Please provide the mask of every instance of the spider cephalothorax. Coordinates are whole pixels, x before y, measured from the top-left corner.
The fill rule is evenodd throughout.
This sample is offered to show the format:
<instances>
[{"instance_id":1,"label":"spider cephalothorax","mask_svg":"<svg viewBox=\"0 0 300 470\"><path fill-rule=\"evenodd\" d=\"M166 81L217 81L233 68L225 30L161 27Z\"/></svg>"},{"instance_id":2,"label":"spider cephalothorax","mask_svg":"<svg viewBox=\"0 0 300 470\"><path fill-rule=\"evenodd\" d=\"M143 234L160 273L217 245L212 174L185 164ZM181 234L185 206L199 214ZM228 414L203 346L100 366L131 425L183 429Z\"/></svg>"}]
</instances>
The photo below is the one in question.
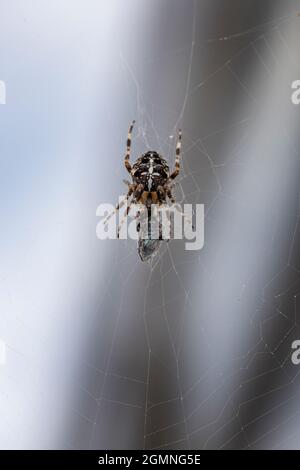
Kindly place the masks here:
<instances>
[{"instance_id":1,"label":"spider cephalothorax","mask_svg":"<svg viewBox=\"0 0 300 470\"><path fill-rule=\"evenodd\" d=\"M125 216L118 229L118 235L123 222L127 216L133 204L141 204L146 207L150 215L151 204L165 205L168 198L173 204L175 201L171 190L173 185L172 182L179 173L180 169L181 132L179 129L178 140L176 147L175 170L170 173L168 164L164 158L155 151L149 151L139 157L133 165L130 164L131 139L133 127L135 122L134 120L129 129L127 140L127 148L124 161L125 166L132 178L132 182L125 181L129 188L125 199L122 203L117 205L115 211L118 211L126 201L130 200L126 210ZM112 214L110 214L105 221L106 224Z\"/></svg>"}]
</instances>

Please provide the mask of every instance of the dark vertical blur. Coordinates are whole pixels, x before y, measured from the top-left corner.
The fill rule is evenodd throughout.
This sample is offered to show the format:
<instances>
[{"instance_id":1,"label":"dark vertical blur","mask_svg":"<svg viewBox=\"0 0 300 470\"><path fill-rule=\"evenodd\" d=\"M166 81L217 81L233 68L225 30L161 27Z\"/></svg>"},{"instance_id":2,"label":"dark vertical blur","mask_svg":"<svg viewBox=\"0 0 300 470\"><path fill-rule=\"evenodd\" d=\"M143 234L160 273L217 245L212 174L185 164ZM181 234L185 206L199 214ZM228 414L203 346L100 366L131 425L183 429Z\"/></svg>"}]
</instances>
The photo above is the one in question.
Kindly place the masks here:
<instances>
[{"instance_id":1,"label":"dark vertical blur","mask_svg":"<svg viewBox=\"0 0 300 470\"><path fill-rule=\"evenodd\" d=\"M136 154L147 146L157 147L173 161L174 137L179 124L183 129L183 170L177 196L187 202L205 203L205 246L201 253L184 251L182 244L173 241L152 269L140 263L131 242L114 245L117 252L106 261L107 290L96 295L97 309L89 330L81 378L83 388L94 397L89 400L84 391L76 406L91 420L71 419L73 431L71 439L74 447L111 448L262 448L298 446L293 434L298 430L292 414L297 412L297 382L289 357L292 338L297 335L295 294L299 291L296 249L298 237L299 199L299 170L297 126L298 116L290 101L290 83L297 78L298 61L295 41L299 36L299 25L296 18L297 2L251 1L169 2L144 2L147 13L139 12L141 29L137 38L134 28L128 28L139 47L133 45L133 50L122 50L122 58L128 82L128 92L133 100L124 120L123 131L134 113L139 126L133 148ZM118 168L114 170L119 178L126 173ZM123 143L124 135L118 133L117 140Z\"/></svg>"}]
</instances>

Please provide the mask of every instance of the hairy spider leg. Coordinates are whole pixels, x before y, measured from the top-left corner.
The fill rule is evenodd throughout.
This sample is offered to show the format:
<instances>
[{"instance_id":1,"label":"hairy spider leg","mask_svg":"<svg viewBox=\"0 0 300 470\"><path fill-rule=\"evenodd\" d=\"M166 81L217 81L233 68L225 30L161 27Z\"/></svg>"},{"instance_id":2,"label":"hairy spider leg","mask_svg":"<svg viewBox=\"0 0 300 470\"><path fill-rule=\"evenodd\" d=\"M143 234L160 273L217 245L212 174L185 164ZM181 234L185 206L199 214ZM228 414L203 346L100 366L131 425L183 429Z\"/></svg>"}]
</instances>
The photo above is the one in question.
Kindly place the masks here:
<instances>
[{"instance_id":1,"label":"hairy spider leg","mask_svg":"<svg viewBox=\"0 0 300 470\"><path fill-rule=\"evenodd\" d=\"M117 238L119 238L119 235L122 227L128 215L132 205L132 202L127 206L125 214L118 227L117 232Z\"/></svg>"},{"instance_id":2,"label":"hairy spider leg","mask_svg":"<svg viewBox=\"0 0 300 470\"><path fill-rule=\"evenodd\" d=\"M135 188L133 198L128 206L127 206L125 214L118 227L117 232L117 238L119 238L120 231L126 219L133 204L137 201L138 201L144 189L144 185L140 184Z\"/></svg>"},{"instance_id":3,"label":"hairy spider leg","mask_svg":"<svg viewBox=\"0 0 300 470\"><path fill-rule=\"evenodd\" d=\"M159 206L159 209L163 208L167 218L167 222L169 226L168 228L168 232L170 236L171 226L171 218L169 210L168 211L169 207L165 202L161 202ZM159 240L163 240L163 226L162 221L159 217ZM167 238L166 241L169 241L169 238ZM156 214L156 218L158 215L159 214Z\"/></svg>"},{"instance_id":4,"label":"hairy spider leg","mask_svg":"<svg viewBox=\"0 0 300 470\"><path fill-rule=\"evenodd\" d=\"M195 230L195 227L191 218L182 211L180 207L179 209L177 204L174 204L174 206L178 213L180 213L183 217L183 218L187 220L188 223L192 225L193 230Z\"/></svg>"},{"instance_id":5,"label":"hairy spider leg","mask_svg":"<svg viewBox=\"0 0 300 470\"><path fill-rule=\"evenodd\" d=\"M160 184L157 188L158 199L160 204L164 201L165 201L166 191L165 193L165 188L161 185Z\"/></svg>"},{"instance_id":6,"label":"hairy spider leg","mask_svg":"<svg viewBox=\"0 0 300 470\"><path fill-rule=\"evenodd\" d=\"M192 224L193 230L194 228L194 226L191 218L184 213L181 209L181 208L179 209L177 204L176 203L175 199L172 193L170 188L167 188L166 191L166 193L168 197L171 201L175 208L188 222L188 223Z\"/></svg>"},{"instance_id":7,"label":"hairy spider leg","mask_svg":"<svg viewBox=\"0 0 300 470\"><path fill-rule=\"evenodd\" d=\"M135 120L133 120L131 125L130 126L127 138L127 145L125 157L124 162L126 168L129 173L131 174L132 168L130 162L129 163L131 148L132 132L135 122Z\"/></svg>"},{"instance_id":8,"label":"hairy spider leg","mask_svg":"<svg viewBox=\"0 0 300 470\"><path fill-rule=\"evenodd\" d=\"M110 219L115 213L119 211L119 210L125 203L130 197L134 191L135 187L136 186L132 185L129 188L129 189L127 194L121 202L117 204L114 210L103 220L103 224L106 225Z\"/></svg>"},{"instance_id":9,"label":"hairy spider leg","mask_svg":"<svg viewBox=\"0 0 300 470\"><path fill-rule=\"evenodd\" d=\"M167 195L169 199L170 199L173 204L175 203L175 199L172 194L171 190L168 188L166 192L167 192Z\"/></svg>"},{"instance_id":10,"label":"hairy spider leg","mask_svg":"<svg viewBox=\"0 0 300 470\"><path fill-rule=\"evenodd\" d=\"M182 134L181 130L179 130L178 137L178 139L176 147L175 167L175 169L172 174L171 172L170 179L174 179L178 176L180 169L180 161L181 143L181 138Z\"/></svg>"}]
</instances>

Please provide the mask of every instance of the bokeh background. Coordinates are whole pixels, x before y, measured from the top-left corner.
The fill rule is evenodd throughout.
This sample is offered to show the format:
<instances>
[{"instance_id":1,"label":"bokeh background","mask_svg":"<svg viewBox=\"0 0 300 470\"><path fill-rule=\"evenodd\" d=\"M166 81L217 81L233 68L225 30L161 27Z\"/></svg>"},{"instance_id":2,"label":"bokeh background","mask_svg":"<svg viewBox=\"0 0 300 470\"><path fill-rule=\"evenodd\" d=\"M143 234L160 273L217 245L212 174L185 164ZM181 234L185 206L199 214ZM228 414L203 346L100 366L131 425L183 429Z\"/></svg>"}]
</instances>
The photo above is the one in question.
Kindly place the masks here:
<instances>
[{"instance_id":1,"label":"bokeh background","mask_svg":"<svg viewBox=\"0 0 300 470\"><path fill-rule=\"evenodd\" d=\"M300 449L299 367L291 363L291 341L300 339L299 316L300 295L299 154L300 107L291 104L291 82L300 78L299 40L300 36L299 0L42 0L1 0L0 31L0 79L6 81L6 104L0 106L0 339L6 346L6 362L0 365L0 448L5 449ZM121 180L127 177L123 162L128 125L134 117L137 121L133 141L133 159L148 148L161 152L173 166L177 128L183 127L182 170L175 193L179 202L205 204L205 247L199 252L185 251L182 240L168 243L151 264L140 262L134 241L101 241L96 238L96 207L103 202L114 203L126 189Z\"/></svg>"}]
</instances>

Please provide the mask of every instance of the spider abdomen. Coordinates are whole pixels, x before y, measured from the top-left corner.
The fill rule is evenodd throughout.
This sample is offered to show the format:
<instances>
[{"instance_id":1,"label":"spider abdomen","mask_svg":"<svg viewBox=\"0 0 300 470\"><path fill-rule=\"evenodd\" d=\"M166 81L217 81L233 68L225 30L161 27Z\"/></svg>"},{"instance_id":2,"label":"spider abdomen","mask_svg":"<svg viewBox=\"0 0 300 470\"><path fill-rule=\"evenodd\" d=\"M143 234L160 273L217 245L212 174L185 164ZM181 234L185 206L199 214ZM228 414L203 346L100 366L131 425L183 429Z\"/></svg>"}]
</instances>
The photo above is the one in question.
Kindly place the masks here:
<instances>
[{"instance_id":1,"label":"spider abdomen","mask_svg":"<svg viewBox=\"0 0 300 470\"><path fill-rule=\"evenodd\" d=\"M143 184L145 191L152 192L157 191L158 186L164 186L169 177L169 168L166 160L161 157L157 152L152 152L150 151L140 157L139 157L133 166L132 172L133 182L139 184Z\"/></svg>"}]
</instances>

